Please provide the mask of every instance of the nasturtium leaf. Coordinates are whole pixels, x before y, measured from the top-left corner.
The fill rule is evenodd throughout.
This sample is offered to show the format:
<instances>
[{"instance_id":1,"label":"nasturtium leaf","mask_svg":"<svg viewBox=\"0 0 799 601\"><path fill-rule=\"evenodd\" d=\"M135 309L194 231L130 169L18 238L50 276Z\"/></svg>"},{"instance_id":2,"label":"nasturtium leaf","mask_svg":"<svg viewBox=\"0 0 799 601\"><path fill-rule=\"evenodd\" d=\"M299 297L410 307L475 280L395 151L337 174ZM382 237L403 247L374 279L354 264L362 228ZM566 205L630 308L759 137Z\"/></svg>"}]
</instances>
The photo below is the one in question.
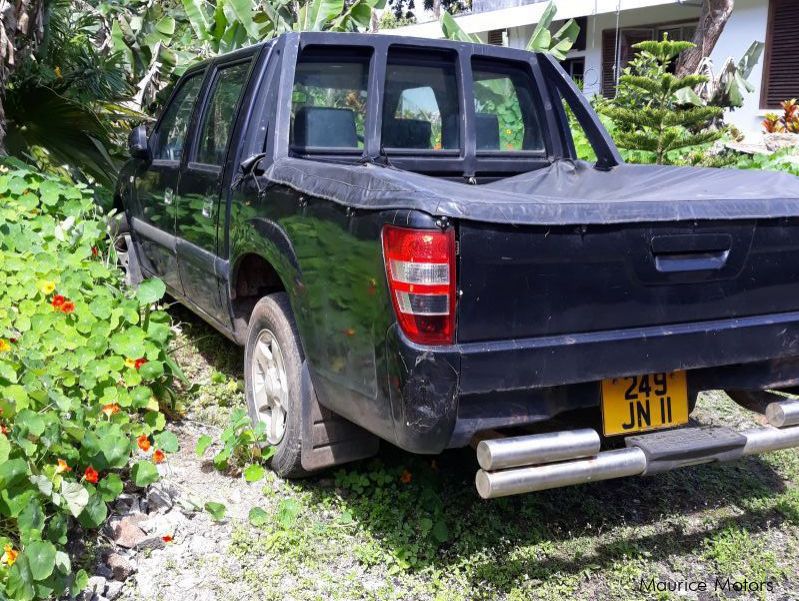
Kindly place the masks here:
<instances>
[{"instance_id":1,"label":"nasturtium leaf","mask_svg":"<svg viewBox=\"0 0 799 601\"><path fill-rule=\"evenodd\" d=\"M278 505L277 518L277 522L284 528L289 528L294 524L300 511L300 505L295 499L282 499Z\"/></svg>"},{"instance_id":2,"label":"nasturtium leaf","mask_svg":"<svg viewBox=\"0 0 799 601\"><path fill-rule=\"evenodd\" d=\"M100 449L109 467L119 468L124 467L127 463L130 455L131 443L129 438L120 434L109 434L100 438Z\"/></svg>"},{"instance_id":3,"label":"nasturtium leaf","mask_svg":"<svg viewBox=\"0 0 799 601\"><path fill-rule=\"evenodd\" d=\"M203 456L206 451L212 443L213 439L207 435L201 435L198 439L195 449L196 456Z\"/></svg>"},{"instance_id":4,"label":"nasturtium leaf","mask_svg":"<svg viewBox=\"0 0 799 601\"><path fill-rule=\"evenodd\" d=\"M12 485L26 477L28 473L28 465L23 459L12 459L0 464L0 490L11 487Z\"/></svg>"},{"instance_id":5,"label":"nasturtium leaf","mask_svg":"<svg viewBox=\"0 0 799 601\"><path fill-rule=\"evenodd\" d=\"M87 587L89 578L88 573L84 569L80 569L75 575L71 586L70 587L70 592L72 596L76 596Z\"/></svg>"},{"instance_id":6,"label":"nasturtium leaf","mask_svg":"<svg viewBox=\"0 0 799 601\"><path fill-rule=\"evenodd\" d=\"M71 574L71 561L68 554L62 551L57 551L55 557L55 566L61 573L66 574Z\"/></svg>"},{"instance_id":7,"label":"nasturtium leaf","mask_svg":"<svg viewBox=\"0 0 799 601\"><path fill-rule=\"evenodd\" d=\"M38 500L33 499L23 508L18 517L17 521L17 525L20 531L38 531L40 534L45 524L45 515L41 504Z\"/></svg>"},{"instance_id":8,"label":"nasturtium leaf","mask_svg":"<svg viewBox=\"0 0 799 601\"><path fill-rule=\"evenodd\" d=\"M260 480L264 478L265 473L265 469L261 465L257 464L253 464L244 469L244 475L246 482L255 482Z\"/></svg>"},{"instance_id":9,"label":"nasturtium leaf","mask_svg":"<svg viewBox=\"0 0 799 601\"><path fill-rule=\"evenodd\" d=\"M15 601L30 601L35 597L34 580L26 553L17 558L17 560L9 570L6 585L6 593Z\"/></svg>"},{"instance_id":10,"label":"nasturtium leaf","mask_svg":"<svg viewBox=\"0 0 799 601\"><path fill-rule=\"evenodd\" d=\"M215 502L206 502L204 508L211 516L215 521L221 521L225 516L227 509L225 505L221 503Z\"/></svg>"},{"instance_id":11,"label":"nasturtium leaf","mask_svg":"<svg viewBox=\"0 0 799 601\"><path fill-rule=\"evenodd\" d=\"M0 464L1 464L8 460L10 452L10 444L6 436L0 433Z\"/></svg>"},{"instance_id":12,"label":"nasturtium leaf","mask_svg":"<svg viewBox=\"0 0 799 601\"><path fill-rule=\"evenodd\" d=\"M149 305L158 301L164 296L166 289L164 282L157 278L151 278L140 283L136 292L136 297L141 305Z\"/></svg>"},{"instance_id":13,"label":"nasturtium leaf","mask_svg":"<svg viewBox=\"0 0 799 601\"><path fill-rule=\"evenodd\" d=\"M82 512L88 503L90 495L88 490L79 483L69 480L64 480L61 487L61 493L71 514L77 518Z\"/></svg>"},{"instance_id":14,"label":"nasturtium leaf","mask_svg":"<svg viewBox=\"0 0 799 601\"><path fill-rule=\"evenodd\" d=\"M266 511L259 507L253 507L249 512L248 517L249 521L252 525L257 527L262 526L268 523L269 519L269 515Z\"/></svg>"},{"instance_id":15,"label":"nasturtium leaf","mask_svg":"<svg viewBox=\"0 0 799 601\"><path fill-rule=\"evenodd\" d=\"M39 581L46 579L52 574L55 564L56 548L50 541L36 541L26 546L24 551L28 559L31 574L34 580Z\"/></svg>"},{"instance_id":16,"label":"nasturtium leaf","mask_svg":"<svg viewBox=\"0 0 799 601\"><path fill-rule=\"evenodd\" d=\"M160 361L149 361L140 367L139 373L143 379L151 380L159 377L164 374L164 364Z\"/></svg>"},{"instance_id":17,"label":"nasturtium leaf","mask_svg":"<svg viewBox=\"0 0 799 601\"><path fill-rule=\"evenodd\" d=\"M179 449L179 441L174 433L168 431L164 431L154 436L154 440L157 447L158 448L167 453L176 453Z\"/></svg>"},{"instance_id":18,"label":"nasturtium leaf","mask_svg":"<svg viewBox=\"0 0 799 601\"><path fill-rule=\"evenodd\" d=\"M113 501L123 492L123 484L121 478L115 473L109 473L97 484L97 492L105 502L109 502Z\"/></svg>"},{"instance_id":19,"label":"nasturtium leaf","mask_svg":"<svg viewBox=\"0 0 799 601\"><path fill-rule=\"evenodd\" d=\"M131 473L134 483L140 487L145 487L157 481L159 477L156 466L151 461L140 461L133 466Z\"/></svg>"},{"instance_id":20,"label":"nasturtium leaf","mask_svg":"<svg viewBox=\"0 0 799 601\"><path fill-rule=\"evenodd\" d=\"M164 414L157 411L149 411L144 418L145 423L152 428L153 431L161 431L165 426L166 422Z\"/></svg>"},{"instance_id":21,"label":"nasturtium leaf","mask_svg":"<svg viewBox=\"0 0 799 601\"><path fill-rule=\"evenodd\" d=\"M449 538L449 530L445 521L439 520L435 522L432 530L432 534L438 543L442 543L446 542Z\"/></svg>"},{"instance_id":22,"label":"nasturtium leaf","mask_svg":"<svg viewBox=\"0 0 799 601\"><path fill-rule=\"evenodd\" d=\"M90 496L89 502L82 513L78 517L80 524L86 528L91 529L96 528L104 522L107 516L107 506L99 494L95 494Z\"/></svg>"},{"instance_id":23,"label":"nasturtium leaf","mask_svg":"<svg viewBox=\"0 0 799 601\"><path fill-rule=\"evenodd\" d=\"M67 514L63 513L55 513L48 522L43 536L48 540L59 545L65 545L67 542L68 521Z\"/></svg>"}]
</instances>

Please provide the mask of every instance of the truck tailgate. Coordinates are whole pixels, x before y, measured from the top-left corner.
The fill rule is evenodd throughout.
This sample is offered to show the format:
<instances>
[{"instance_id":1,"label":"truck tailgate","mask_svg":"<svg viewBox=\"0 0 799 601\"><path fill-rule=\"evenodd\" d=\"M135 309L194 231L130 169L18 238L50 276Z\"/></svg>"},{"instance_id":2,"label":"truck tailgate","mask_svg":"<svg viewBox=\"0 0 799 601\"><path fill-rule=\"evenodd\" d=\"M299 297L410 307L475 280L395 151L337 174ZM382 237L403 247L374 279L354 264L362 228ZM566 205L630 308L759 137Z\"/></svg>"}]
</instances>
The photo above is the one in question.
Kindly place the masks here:
<instances>
[{"instance_id":1,"label":"truck tailgate","mask_svg":"<svg viewBox=\"0 0 799 601\"><path fill-rule=\"evenodd\" d=\"M577 226L508 226L464 221L459 226L458 280L462 295L458 303L458 342L488 341L682 323L784 312L799 309L799 218L776 219L641 223Z\"/></svg>"}]
</instances>

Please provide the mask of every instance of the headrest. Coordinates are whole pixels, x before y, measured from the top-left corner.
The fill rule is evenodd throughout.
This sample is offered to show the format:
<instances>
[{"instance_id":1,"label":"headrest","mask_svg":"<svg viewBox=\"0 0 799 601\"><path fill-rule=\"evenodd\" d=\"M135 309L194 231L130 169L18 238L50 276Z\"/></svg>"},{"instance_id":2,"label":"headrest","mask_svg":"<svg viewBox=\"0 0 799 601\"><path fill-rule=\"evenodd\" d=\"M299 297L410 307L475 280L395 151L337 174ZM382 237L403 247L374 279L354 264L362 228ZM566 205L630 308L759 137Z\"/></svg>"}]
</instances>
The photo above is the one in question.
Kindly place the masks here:
<instances>
[{"instance_id":1,"label":"headrest","mask_svg":"<svg viewBox=\"0 0 799 601\"><path fill-rule=\"evenodd\" d=\"M293 144L302 147L321 147L358 148L358 143L354 111L350 109L325 107L302 106L296 111L293 129Z\"/></svg>"},{"instance_id":2,"label":"headrest","mask_svg":"<svg viewBox=\"0 0 799 601\"><path fill-rule=\"evenodd\" d=\"M382 142L383 146L396 148L431 149L431 135L432 129L430 121L411 119L388 119L384 121Z\"/></svg>"}]
</instances>

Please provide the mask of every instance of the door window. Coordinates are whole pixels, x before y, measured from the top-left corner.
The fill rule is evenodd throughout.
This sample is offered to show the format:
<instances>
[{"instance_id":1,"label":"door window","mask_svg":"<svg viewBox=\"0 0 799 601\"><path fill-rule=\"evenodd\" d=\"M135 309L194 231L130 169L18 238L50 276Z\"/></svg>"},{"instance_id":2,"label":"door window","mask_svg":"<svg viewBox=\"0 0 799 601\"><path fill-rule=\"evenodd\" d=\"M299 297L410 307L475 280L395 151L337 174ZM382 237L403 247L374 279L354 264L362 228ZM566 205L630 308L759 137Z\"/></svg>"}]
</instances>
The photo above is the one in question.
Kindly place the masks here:
<instances>
[{"instance_id":1,"label":"door window","mask_svg":"<svg viewBox=\"0 0 799 601\"><path fill-rule=\"evenodd\" d=\"M246 62L222 68L217 73L211 94L211 99L205 111L200 131L199 144L195 161L204 164L222 166L225 160L228 144L233 129L240 100L251 62Z\"/></svg>"},{"instance_id":2,"label":"door window","mask_svg":"<svg viewBox=\"0 0 799 601\"><path fill-rule=\"evenodd\" d=\"M186 79L167 108L156 132L153 150L153 158L162 160L175 161L180 161L189 127L194 106L201 88L204 74L198 73Z\"/></svg>"}]
</instances>

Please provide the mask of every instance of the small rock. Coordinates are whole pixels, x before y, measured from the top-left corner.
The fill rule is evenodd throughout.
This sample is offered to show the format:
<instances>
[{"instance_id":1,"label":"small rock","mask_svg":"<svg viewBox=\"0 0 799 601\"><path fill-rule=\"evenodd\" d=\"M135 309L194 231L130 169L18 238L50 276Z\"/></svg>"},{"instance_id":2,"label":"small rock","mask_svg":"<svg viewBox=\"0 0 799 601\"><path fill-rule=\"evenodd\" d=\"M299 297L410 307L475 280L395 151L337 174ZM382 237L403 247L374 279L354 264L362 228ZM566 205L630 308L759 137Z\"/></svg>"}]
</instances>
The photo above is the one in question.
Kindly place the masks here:
<instances>
[{"instance_id":1,"label":"small rock","mask_svg":"<svg viewBox=\"0 0 799 601\"><path fill-rule=\"evenodd\" d=\"M178 495L175 488L165 483L159 483L151 486L147 494L147 504L149 512L155 512L163 510L168 510L172 508L174 504L174 498Z\"/></svg>"},{"instance_id":2,"label":"small rock","mask_svg":"<svg viewBox=\"0 0 799 601\"><path fill-rule=\"evenodd\" d=\"M124 515L134 513L141 513L140 499L138 495L133 493L123 493L117 498L116 505L116 510L119 514Z\"/></svg>"},{"instance_id":3,"label":"small rock","mask_svg":"<svg viewBox=\"0 0 799 601\"><path fill-rule=\"evenodd\" d=\"M178 529L187 523L187 519L180 510L175 509L164 514L151 515L149 519L140 523L140 528L152 536L162 537L167 535L174 536Z\"/></svg>"},{"instance_id":4,"label":"small rock","mask_svg":"<svg viewBox=\"0 0 799 601\"><path fill-rule=\"evenodd\" d=\"M188 543L189 552L197 556L202 556L209 552L213 547L213 542L209 539L201 535L198 535L191 538Z\"/></svg>"},{"instance_id":5,"label":"small rock","mask_svg":"<svg viewBox=\"0 0 799 601\"><path fill-rule=\"evenodd\" d=\"M117 553L112 553L106 560L106 564L111 571L113 579L117 581L123 581L130 577L135 572L136 568L132 562L123 556Z\"/></svg>"},{"instance_id":6,"label":"small rock","mask_svg":"<svg viewBox=\"0 0 799 601\"><path fill-rule=\"evenodd\" d=\"M143 530L138 525L148 517L144 514L134 513L123 517L120 519L109 523L110 534L111 538L116 545L127 548L134 548L147 537Z\"/></svg>"},{"instance_id":7,"label":"small rock","mask_svg":"<svg viewBox=\"0 0 799 601\"><path fill-rule=\"evenodd\" d=\"M106 585L106 579L101 576L93 576L88 579L87 587L83 591L88 592L96 593L100 596L104 592Z\"/></svg>"},{"instance_id":8,"label":"small rock","mask_svg":"<svg viewBox=\"0 0 799 601\"><path fill-rule=\"evenodd\" d=\"M110 601L114 601L121 596L124 583L119 581L108 581L104 595Z\"/></svg>"}]
</instances>

